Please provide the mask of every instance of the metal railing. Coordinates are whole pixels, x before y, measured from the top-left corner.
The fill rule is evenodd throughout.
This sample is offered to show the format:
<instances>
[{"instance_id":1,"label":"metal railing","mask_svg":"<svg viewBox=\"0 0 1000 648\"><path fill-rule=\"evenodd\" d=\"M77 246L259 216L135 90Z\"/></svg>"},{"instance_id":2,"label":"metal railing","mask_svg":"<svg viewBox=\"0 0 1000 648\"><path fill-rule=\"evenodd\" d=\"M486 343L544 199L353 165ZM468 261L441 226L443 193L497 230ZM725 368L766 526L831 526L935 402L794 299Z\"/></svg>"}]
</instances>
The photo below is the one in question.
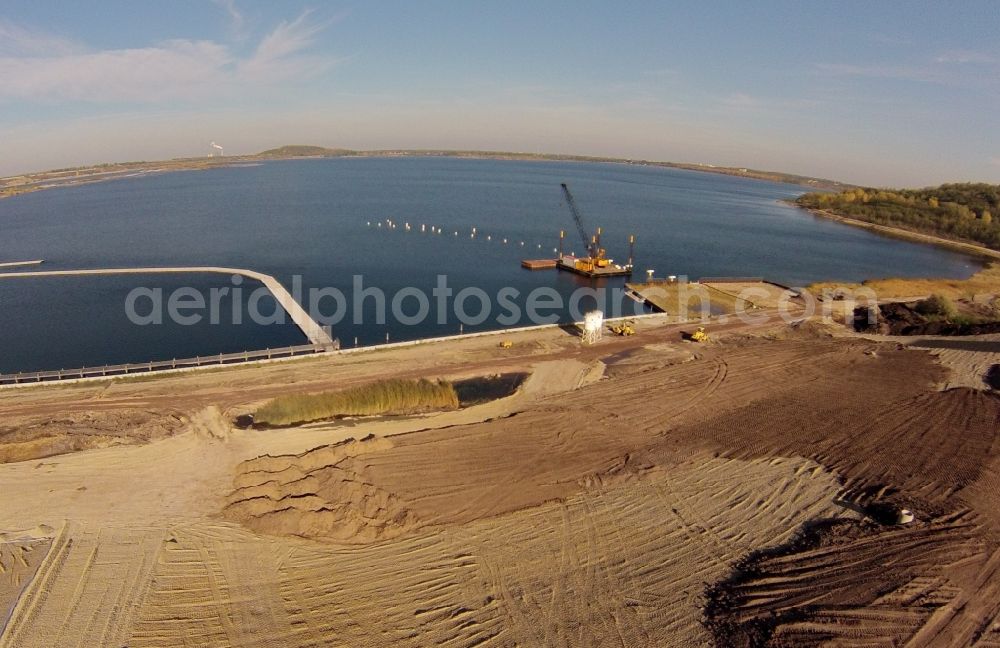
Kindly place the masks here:
<instances>
[{"instance_id":1,"label":"metal railing","mask_svg":"<svg viewBox=\"0 0 1000 648\"><path fill-rule=\"evenodd\" d=\"M698 279L698 283L704 284L709 283L765 283L765 279L761 277L702 277Z\"/></svg>"},{"instance_id":2,"label":"metal railing","mask_svg":"<svg viewBox=\"0 0 1000 648\"><path fill-rule=\"evenodd\" d=\"M72 379L129 375L167 370L216 365L223 365L330 352L337 350L339 345L324 345L309 344L277 348L188 358L102 366L7 374L0 374L0 385L32 383Z\"/></svg>"}]
</instances>

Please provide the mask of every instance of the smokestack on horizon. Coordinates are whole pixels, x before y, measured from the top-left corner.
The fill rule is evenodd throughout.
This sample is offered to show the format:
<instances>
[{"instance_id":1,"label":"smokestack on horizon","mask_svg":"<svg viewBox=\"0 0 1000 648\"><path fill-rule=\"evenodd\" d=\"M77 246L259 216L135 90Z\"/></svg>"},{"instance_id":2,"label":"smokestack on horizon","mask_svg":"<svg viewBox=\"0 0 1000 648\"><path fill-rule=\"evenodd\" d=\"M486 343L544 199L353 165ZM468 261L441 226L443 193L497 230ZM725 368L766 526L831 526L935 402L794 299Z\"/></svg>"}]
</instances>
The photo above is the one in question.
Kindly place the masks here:
<instances>
[{"instance_id":1,"label":"smokestack on horizon","mask_svg":"<svg viewBox=\"0 0 1000 648\"><path fill-rule=\"evenodd\" d=\"M210 145L215 149L219 150L219 154L220 156L224 156L224 151L223 146L216 144L213 140Z\"/></svg>"}]
</instances>

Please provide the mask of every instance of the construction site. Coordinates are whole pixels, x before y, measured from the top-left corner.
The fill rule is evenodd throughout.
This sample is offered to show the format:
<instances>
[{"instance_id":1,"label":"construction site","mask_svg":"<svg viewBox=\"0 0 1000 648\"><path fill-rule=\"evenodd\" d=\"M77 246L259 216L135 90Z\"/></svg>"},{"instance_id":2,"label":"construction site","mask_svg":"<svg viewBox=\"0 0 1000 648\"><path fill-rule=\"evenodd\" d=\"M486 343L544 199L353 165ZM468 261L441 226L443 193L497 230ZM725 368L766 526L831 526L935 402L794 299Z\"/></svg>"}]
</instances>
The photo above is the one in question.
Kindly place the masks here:
<instances>
[{"instance_id":1,"label":"construction site","mask_svg":"<svg viewBox=\"0 0 1000 648\"><path fill-rule=\"evenodd\" d=\"M871 645L1000 646L1000 398L980 374L1000 361L995 335L967 338L963 347L934 348L928 341L861 335L836 322L800 318L789 324L763 304L753 322L678 323L667 314L597 324L595 340L554 326L357 353L156 376L0 389L0 646L307 646L334 645L458 646ZM474 402L259 428L243 423L277 399L350 390L362 393L379 380L430 380L438 386L498 375L520 377L506 389Z\"/></svg>"}]
</instances>

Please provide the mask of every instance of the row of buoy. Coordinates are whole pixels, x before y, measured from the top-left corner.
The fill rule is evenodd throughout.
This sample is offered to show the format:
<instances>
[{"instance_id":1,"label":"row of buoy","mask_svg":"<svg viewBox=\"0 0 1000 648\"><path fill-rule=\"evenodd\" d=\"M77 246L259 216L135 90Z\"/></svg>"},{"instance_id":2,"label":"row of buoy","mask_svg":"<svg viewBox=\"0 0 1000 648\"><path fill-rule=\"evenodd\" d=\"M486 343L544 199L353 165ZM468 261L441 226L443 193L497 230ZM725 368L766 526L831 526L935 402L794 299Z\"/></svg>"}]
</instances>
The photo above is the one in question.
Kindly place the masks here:
<instances>
[{"instance_id":1,"label":"row of buoy","mask_svg":"<svg viewBox=\"0 0 1000 648\"><path fill-rule=\"evenodd\" d=\"M374 227L381 229L397 229L399 225L396 221L387 218L383 221L374 221ZM434 225L420 224L418 230L422 233L443 234L443 228ZM408 222L402 222L404 231L412 231L416 226L412 225ZM474 239L477 238L478 232L477 227L472 227L468 238ZM515 243L514 241L506 237L502 237L497 240L503 244ZM493 239L492 235L487 234L484 239L491 242ZM517 241L518 246L525 247L526 241ZM453 236L458 237L461 233L457 230L453 230ZM367 227L373 227L373 221L366 221ZM537 249L542 250L543 244L537 244ZM553 247L553 253L557 253L558 249Z\"/></svg>"}]
</instances>

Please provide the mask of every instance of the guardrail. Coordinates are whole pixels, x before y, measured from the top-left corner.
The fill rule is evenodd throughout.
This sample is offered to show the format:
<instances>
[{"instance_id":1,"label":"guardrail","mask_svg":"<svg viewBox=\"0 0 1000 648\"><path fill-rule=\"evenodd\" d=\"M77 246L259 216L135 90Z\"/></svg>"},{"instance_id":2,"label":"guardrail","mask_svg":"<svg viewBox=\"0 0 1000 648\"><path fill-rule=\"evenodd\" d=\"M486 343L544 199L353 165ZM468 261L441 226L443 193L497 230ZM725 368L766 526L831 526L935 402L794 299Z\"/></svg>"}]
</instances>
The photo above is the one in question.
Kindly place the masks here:
<instances>
[{"instance_id":1,"label":"guardrail","mask_svg":"<svg viewBox=\"0 0 1000 648\"><path fill-rule=\"evenodd\" d=\"M761 277L702 277L698 279L698 283L704 284L709 283L766 283L765 279Z\"/></svg>"},{"instance_id":2,"label":"guardrail","mask_svg":"<svg viewBox=\"0 0 1000 648\"><path fill-rule=\"evenodd\" d=\"M330 352L338 349L340 345L322 345L308 344L277 348L189 358L103 366L8 374L0 374L0 384L20 384L83 378L119 376L153 372L161 370L218 365L222 365Z\"/></svg>"},{"instance_id":3,"label":"guardrail","mask_svg":"<svg viewBox=\"0 0 1000 648\"><path fill-rule=\"evenodd\" d=\"M350 354L372 352L466 339L485 337L496 337L524 332L563 327L569 324L582 326L583 322L569 322L516 327L410 340L365 346L342 348L336 339L333 344L317 345L312 344L227 354L218 354L193 358L84 368L10 374L0 374L0 386L26 385L63 380L68 381L150 373L158 371L187 370L199 367L218 365L228 365L329 353ZM664 315L656 312L606 318L604 323L660 317Z\"/></svg>"}]
</instances>

